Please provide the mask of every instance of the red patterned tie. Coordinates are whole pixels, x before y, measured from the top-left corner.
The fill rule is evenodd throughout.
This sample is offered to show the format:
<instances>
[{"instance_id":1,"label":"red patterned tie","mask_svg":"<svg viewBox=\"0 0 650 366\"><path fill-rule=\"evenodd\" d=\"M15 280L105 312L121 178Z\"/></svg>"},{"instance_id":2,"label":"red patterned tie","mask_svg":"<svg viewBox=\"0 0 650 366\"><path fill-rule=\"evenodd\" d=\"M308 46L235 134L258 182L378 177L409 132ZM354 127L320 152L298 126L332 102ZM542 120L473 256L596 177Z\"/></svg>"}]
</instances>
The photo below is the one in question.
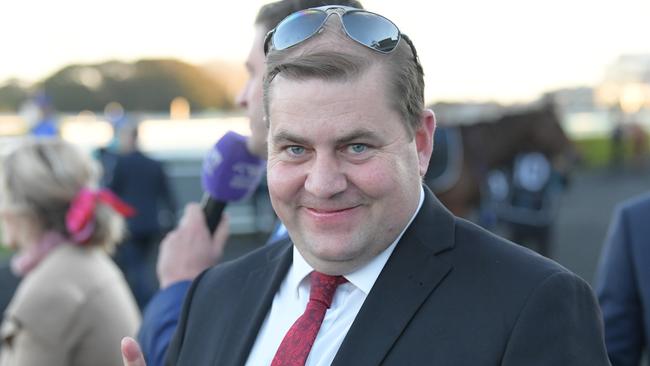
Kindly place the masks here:
<instances>
[{"instance_id":1,"label":"red patterned tie","mask_svg":"<svg viewBox=\"0 0 650 366\"><path fill-rule=\"evenodd\" d=\"M326 312L330 306L335 292L338 286L347 280L341 276L332 276L314 271L310 277L311 283L310 298L305 311L295 322L286 334L276 353L272 362L271 366L303 366L305 363L318 333Z\"/></svg>"}]
</instances>

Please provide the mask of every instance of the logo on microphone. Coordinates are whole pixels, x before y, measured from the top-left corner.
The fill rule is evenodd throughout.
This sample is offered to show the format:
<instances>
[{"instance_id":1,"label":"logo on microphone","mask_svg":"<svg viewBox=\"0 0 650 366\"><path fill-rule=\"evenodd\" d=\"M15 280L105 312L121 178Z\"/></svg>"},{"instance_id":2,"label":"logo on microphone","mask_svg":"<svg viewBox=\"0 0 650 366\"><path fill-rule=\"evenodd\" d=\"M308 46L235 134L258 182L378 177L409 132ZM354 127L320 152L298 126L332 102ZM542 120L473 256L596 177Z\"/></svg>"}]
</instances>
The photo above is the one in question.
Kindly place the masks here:
<instances>
[{"instance_id":1,"label":"logo on microphone","mask_svg":"<svg viewBox=\"0 0 650 366\"><path fill-rule=\"evenodd\" d=\"M230 187L236 189L244 189L248 190L252 186L256 186L259 181L265 166L258 163L253 164L246 162L240 162L232 165L232 170L234 174L230 182Z\"/></svg>"}]
</instances>

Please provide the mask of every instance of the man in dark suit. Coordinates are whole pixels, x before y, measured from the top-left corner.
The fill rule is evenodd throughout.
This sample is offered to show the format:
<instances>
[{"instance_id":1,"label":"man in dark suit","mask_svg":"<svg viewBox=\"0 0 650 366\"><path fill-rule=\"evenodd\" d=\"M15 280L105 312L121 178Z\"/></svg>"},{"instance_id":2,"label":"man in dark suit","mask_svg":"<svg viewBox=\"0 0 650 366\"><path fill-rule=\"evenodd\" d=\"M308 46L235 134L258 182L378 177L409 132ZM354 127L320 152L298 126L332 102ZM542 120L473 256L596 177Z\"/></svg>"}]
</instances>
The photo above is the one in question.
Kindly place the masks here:
<instances>
[{"instance_id":1,"label":"man in dark suit","mask_svg":"<svg viewBox=\"0 0 650 366\"><path fill-rule=\"evenodd\" d=\"M125 241L118 247L115 256L115 261L124 273L138 304L142 310L158 287L156 278L155 263L158 243L174 221L173 217L176 211L176 202L167 175L161 162L152 158L139 149L137 123L123 125L117 132L119 137L119 151L111 178L107 185L113 192L136 209L136 214L127 220L128 234Z\"/></svg>"},{"instance_id":2,"label":"man in dark suit","mask_svg":"<svg viewBox=\"0 0 650 366\"><path fill-rule=\"evenodd\" d=\"M269 124L268 183L273 207L289 231L290 240L263 248L237 260L209 269L195 280L187 296L179 325L167 356L167 365L587 365L607 365L598 306L587 283L555 263L495 236L449 213L421 182L431 156L435 119L432 111L424 109L423 72L411 43L389 20L371 13L338 7L296 13L283 21L268 39L267 71L265 77L265 113Z\"/></svg>"},{"instance_id":3,"label":"man in dark suit","mask_svg":"<svg viewBox=\"0 0 650 366\"><path fill-rule=\"evenodd\" d=\"M596 275L595 287L603 313L605 329L605 340L609 357L613 366L635 366L639 365L643 352L650 350L650 246L648 242L650 235L650 226L648 222L650 215L650 194L646 193L623 203L618 206L613 216L601 255L599 266Z\"/></svg>"}]
</instances>

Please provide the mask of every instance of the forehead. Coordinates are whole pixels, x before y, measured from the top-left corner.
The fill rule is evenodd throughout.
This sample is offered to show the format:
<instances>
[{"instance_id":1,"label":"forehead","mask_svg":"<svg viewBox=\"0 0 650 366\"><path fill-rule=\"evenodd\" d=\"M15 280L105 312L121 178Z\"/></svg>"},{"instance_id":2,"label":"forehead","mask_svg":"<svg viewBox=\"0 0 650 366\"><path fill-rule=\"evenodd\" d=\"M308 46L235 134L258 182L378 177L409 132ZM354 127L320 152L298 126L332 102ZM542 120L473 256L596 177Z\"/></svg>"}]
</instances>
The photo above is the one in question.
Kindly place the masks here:
<instances>
[{"instance_id":1,"label":"forehead","mask_svg":"<svg viewBox=\"0 0 650 366\"><path fill-rule=\"evenodd\" d=\"M386 83L379 67L371 67L352 75L332 78L319 72L301 75L284 72L278 73L271 83L269 98L271 109L276 105L287 99L296 101L296 110L299 106L317 109L331 104L344 105L352 104L351 108L356 104L360 107L370 103L374 105L386 104Z\"/></svg>"},{"instance_id":2,"label":"forehead","mask_svg":"<svg viewBox=\"0 0 650 366\"><path fill-rule=\"evenodd\" d=\"M260 68L260 69L264 67L265 59L263 48L263 44L265 36L267 32L265 27L261 25L256 25L254 29L254 36L252 44L247 58L246 63L248 67Z\"/></svg>"},{"instance_id":3,"label":"forehead","mask_svg":"<svg viewBox=\"0 0 650 366\"><path fill-rule=\"evenodd\" d=\"M375 131L380 134L404 131L404 124L399 115L388 103L385 83L371 71L361 77L345 81L328 81L316 78L298 80L286 78L279 75L277 79L273 81L274 85L270 97L269 113L271 134L290 132L322 138L326 135L332 137L341 135L353 130L363 129Z\"/></svg>"}]
</instances>

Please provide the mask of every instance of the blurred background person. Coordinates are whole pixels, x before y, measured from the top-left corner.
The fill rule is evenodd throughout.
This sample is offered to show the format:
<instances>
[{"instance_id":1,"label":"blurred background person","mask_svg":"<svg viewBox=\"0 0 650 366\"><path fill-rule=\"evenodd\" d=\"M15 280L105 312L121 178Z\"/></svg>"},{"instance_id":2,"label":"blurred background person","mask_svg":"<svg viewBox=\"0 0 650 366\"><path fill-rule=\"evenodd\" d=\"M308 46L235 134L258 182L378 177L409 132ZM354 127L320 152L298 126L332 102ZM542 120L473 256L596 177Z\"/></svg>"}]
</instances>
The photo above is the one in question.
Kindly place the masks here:
<instances>
[{"instance_id":1,"label":"blurred background person","mask_svg":"<svg viewBox=\"0 0 650 366\"><path fill-rule=\"evenodd\" d=\"M122 237L124 222L121 216L131 214L133 210L108 191L96 191L98 172L91 158L82 154L73 146L61 140L48 138L23 140L2 159L0 175L0 219L4 243L18 252L12 259L12 270L23 278L4 315L1 328L2 349L0 355L0 365L5 366L81 366L92 365L111 366L120 364L120 355L114 345L124 335L135 334L140 321L139 311L122 275L107 253Z\"/></svg>"},{"instance_id":2,"label":"blurred background person","mask_svg":"<svg viewBox=\"0 0 650 366\"><path fill-rule=\"evenodd\" d=\"M613 171L618 171L622 167L624 160L625 151L624 136L624 127L621 121L617 121L611 131L610 136L610 156L609 165Z\"/></svg>"},{"instance_id":3,"label":"blurred background person","mask_svg":"<svg viewBox=\"0 0 650 366\"><path fill-rule=\"evenodd\" d=\"M127 219L128 233L123 244L118 247L115 257L117 263L124 273L139 306L143 308L158 288L155 267L158 243L175 222L176 202L170 186L168 177L161 162L143 153L138 146L138 126L134 123L126 123L117 130L117 154L110 181L106 185L117 195L136 209L136 213Z\"/></svg>"},{"instance_id":4,"label":"blurred background person","mask_svg":"<svg viewBox=\"0 0 650 366\"><path fill-rule=\"evenodd\" d=\"M650 248L647 241L650 236L650 226L648 222L650 215L650 194L646 193L621 203L614 212L601 255L595 282L595 288L603 314L605 330L605 340L609 357L613 366L639 366L643 353L650 349Z\"/></svg>"},{"instance_id":5,"label":"blurred background person","mask_svg":"<svg viewBox=\"0 0 650 366\"><path fill-rule=\"evenodd\" d=\"M93 156L100 162L102 169L102 175L100 179L100 185L105 187L110 183L113 177L113 172L119 156L120 154L120 147L119 145L120 135L119 131L129 123L128 118L125 114L123 108L120 104L114 102L108 104L105 109L105 117L110 124L112 132L112 136L106 145L100 146L93 151Z\"/></svg>"},{"instance_id":6,"label":"blurred background person","mask_svg":"<svg viewBox=\"0 0 650 366\"><path fill-rule=\"evenodd\" d=\"M639 172L647 167L647 154L648 152L647 135L646 131L643 126L636 121L627 122L626 132L629 136L631 147L632 158L631 162L633 171Z\"/></svg>"},{"instance_id":7,"label":"blurred background person","mask_svg":"<svg viewBox=\"0 0 650 366\"><path fill-rule=\"evenodd\" d=\"M51 98L43 90L39 90L22 106L21 113L25 119L29 127L29 134L35 136L48 137L59 136L59 127L55 109Z\"/></svg>"}]
</instances>

